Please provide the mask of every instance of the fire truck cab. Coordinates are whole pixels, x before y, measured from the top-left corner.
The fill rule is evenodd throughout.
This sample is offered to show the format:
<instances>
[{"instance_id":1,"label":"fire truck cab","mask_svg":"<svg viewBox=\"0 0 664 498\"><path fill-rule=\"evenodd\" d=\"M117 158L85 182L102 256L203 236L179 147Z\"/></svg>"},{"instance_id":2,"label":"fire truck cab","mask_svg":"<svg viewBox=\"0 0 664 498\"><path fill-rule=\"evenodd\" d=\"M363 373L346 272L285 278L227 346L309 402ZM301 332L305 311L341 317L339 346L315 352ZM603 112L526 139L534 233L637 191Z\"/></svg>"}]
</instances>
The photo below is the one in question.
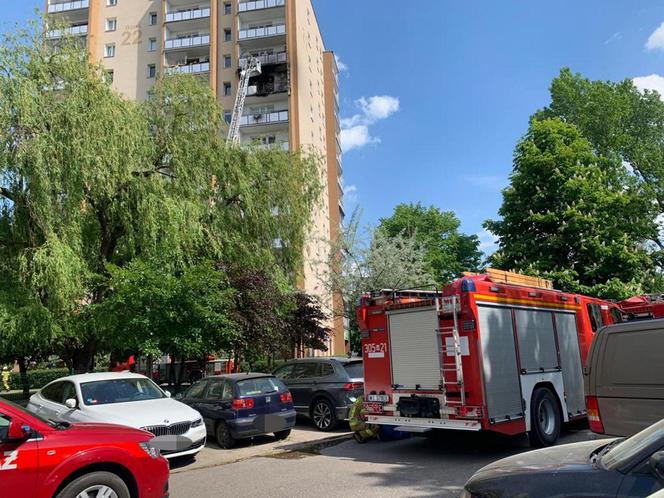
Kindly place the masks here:
<instances>
[{"instance_id":1,"label":"fire truck cab","mask_svg":"<svg viewBox=\"0 0 664 498\"><path fill-rule=\"evenodd\" d=\"M361 332L365 374L365 395L368 423L395 426L401 431L424 432L434 429L483 430L512 435L528 432L533 446L551 445L557 440L563 422L586 417L586 411L582 373L594 333L601 327L621 319L621 312L615 304L586 296L555 291L549 281L496 270L488 270L486 274L469 274L454 281L442 291L386 290L365 294L360 300L357 311Z\"/></svg>"}]
</instances>

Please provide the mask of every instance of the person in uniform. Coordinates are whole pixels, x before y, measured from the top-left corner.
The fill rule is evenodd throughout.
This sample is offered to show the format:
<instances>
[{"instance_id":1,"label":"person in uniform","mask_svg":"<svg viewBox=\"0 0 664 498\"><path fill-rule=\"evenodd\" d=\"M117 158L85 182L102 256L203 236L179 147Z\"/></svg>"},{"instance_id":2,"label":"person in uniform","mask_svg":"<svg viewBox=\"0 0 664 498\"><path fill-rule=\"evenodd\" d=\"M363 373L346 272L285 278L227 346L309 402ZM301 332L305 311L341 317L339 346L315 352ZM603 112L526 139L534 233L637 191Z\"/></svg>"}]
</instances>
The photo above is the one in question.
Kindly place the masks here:
<instances>
[{"instance_id":1,"label":"person in uniform","mask_svg":"<svg viewBox=\"0 0 664 498\"><path fill-rule=\"evenodd\" d=\"M364 396L359 396L351 408L349 416L349 423L354 437L359 443L363 443L377 436L379 431L379 427L371 424L367 424L365 419L366 411L364 404Z\"/></svg>"},{"instance_id":2,"label":"person in uniform","mask_svg":"<svg viewBox=\"0 0 664 498\"><path fill-rule=\"evenodd\" d=\"M9 384L10 374L9 370L5 365L2 370L2 374L1 376L3 391L10 391L10 386Z\"/></svg>"}]
</instances>

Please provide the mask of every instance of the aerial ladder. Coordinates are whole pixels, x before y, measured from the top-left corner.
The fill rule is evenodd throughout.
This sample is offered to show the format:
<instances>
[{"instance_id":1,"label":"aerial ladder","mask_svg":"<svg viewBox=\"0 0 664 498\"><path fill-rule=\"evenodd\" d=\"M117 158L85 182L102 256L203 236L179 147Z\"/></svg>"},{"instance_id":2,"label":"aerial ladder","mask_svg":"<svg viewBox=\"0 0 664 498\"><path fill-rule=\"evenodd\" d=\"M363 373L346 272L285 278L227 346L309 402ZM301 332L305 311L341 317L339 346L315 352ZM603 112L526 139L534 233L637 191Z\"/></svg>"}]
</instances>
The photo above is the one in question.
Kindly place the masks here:
<instances>
[{"instance_id":1,"label":"aerial ladder","mask_svg":"<svg viewBox=\"0 0 664 498\"><path fill-rule=\"evenodd\" d=\"M261 74L262 70L260 61L254 57L249 57L240 74L240 81L229 129L227 141L230 145L238 145L240 142L240 132L239 134L240 123L248 90L250 78Z\"/></svg>"}]
</instances>

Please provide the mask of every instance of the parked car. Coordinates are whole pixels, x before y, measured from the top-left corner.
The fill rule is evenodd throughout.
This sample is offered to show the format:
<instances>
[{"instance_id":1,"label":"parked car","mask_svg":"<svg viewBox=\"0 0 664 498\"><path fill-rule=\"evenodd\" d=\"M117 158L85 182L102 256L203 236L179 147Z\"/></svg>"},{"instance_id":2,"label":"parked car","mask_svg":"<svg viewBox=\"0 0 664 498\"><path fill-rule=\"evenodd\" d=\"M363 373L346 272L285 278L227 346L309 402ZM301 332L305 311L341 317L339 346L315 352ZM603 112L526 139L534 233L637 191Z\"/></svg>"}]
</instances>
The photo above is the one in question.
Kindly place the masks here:
<instances>
[{"instance_id":1,"label":"parked car","mask_svg":"<svg viewBox=\"0 0 664 498\"><path fill-rule=\"evenodd\" d=\"M503 498L528 496L541 498L554 497L578 497L585 496L597 498L606 497L646 497L664 487L664 419L629 438L595 440L552 447L520 454L494 462L475 473L465 485L461 498L494 498L498 496Z\"/></svg>"},{"instance_id":2,"label":"parked car","mask_svg":"<svg viewBox=\"0 0 664 498\"><path fill-rule=\"evenodd\" d=\"M630 436L664 417L664 319L620 323L601 329L594 337L584 375L586 397L590 427L594 432L616 436Z\"/></svg>"},{"instance_id":3,"label":"parked car","mask_svg":"<svg viewBox=\"0 0 664 498\"><path fill-rule=\"evenodd\" d=\"M291 361L277 368L274 373L291 391L296 411L312 419L315 426L322 431L330 431L335 429L341 420L347 420L352 405L358 397L363 394L364 378L363 363L361 359L330 358L309 358Z\"/></svg>"},{"instance_id":4,"label":"parked car","mask_svg":"<svg viewBox=\"0 0 664 498\"><path fill-rule=\"evenodd\" d=\"M182 436L188 439L192 444L162 453L169 458L195 455L203 448L206 438L206 431L200 414L186 405L170 398L170 393L164 391L144 375L113 372L76 375L62 378L48 384L40 391L32 396L27 406L28 410L47 419L60 420L70 422L99 422L120 424L145 430L157 436Z\"/></svg>"},{"instance_id":5,"label":"parked car","mask_svg":"<svg viewBox=\"0 0 664 498\"><path fill-rule=\"evenodd\" d=\"M167 498L168 492L169 465L152 444L153 435L141 430L114 425L102 424L70 423L45 419L9 402L0 400L0 495L13 498L58 498L103 497L127 498L139 496L143 498Z\"/></svg>"},{"instance_id":6,"label":"parked car","mask_svg":"<svg viewBox=\"0 0 664 498\"><path fill-rule=\"evenodd\" d=\"M296 417L291 394L285 385L278 379L270 374L256 373L243 373L208 377L191 386L175 397L202 414L207 434L214 435L220 447L227 449L234 447L238 440L273 433L279 440L288 437L295 423Z\"/></svg>"}]
</instances>

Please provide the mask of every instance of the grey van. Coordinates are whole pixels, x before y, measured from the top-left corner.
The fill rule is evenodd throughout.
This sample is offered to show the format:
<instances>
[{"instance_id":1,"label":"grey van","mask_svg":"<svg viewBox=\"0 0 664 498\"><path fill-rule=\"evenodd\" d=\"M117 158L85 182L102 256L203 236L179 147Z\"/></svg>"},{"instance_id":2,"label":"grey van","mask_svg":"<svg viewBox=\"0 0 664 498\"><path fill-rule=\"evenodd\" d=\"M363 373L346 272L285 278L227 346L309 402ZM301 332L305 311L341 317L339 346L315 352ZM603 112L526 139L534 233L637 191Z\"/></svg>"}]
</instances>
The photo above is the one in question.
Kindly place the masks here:
<instances>
[{"instance_id":1,"label":"grey van","mask_svg":"<svg viewBox=\"0 0 664 498\"><path fill-rule=\"evenodd\" d=\"M664 319L626 322L608 326L598 331L593 340L584 374L585 389L590 427L594 432L618 436L631 436L657 421L664 419Z\"/></svg>"}]
</instances>

